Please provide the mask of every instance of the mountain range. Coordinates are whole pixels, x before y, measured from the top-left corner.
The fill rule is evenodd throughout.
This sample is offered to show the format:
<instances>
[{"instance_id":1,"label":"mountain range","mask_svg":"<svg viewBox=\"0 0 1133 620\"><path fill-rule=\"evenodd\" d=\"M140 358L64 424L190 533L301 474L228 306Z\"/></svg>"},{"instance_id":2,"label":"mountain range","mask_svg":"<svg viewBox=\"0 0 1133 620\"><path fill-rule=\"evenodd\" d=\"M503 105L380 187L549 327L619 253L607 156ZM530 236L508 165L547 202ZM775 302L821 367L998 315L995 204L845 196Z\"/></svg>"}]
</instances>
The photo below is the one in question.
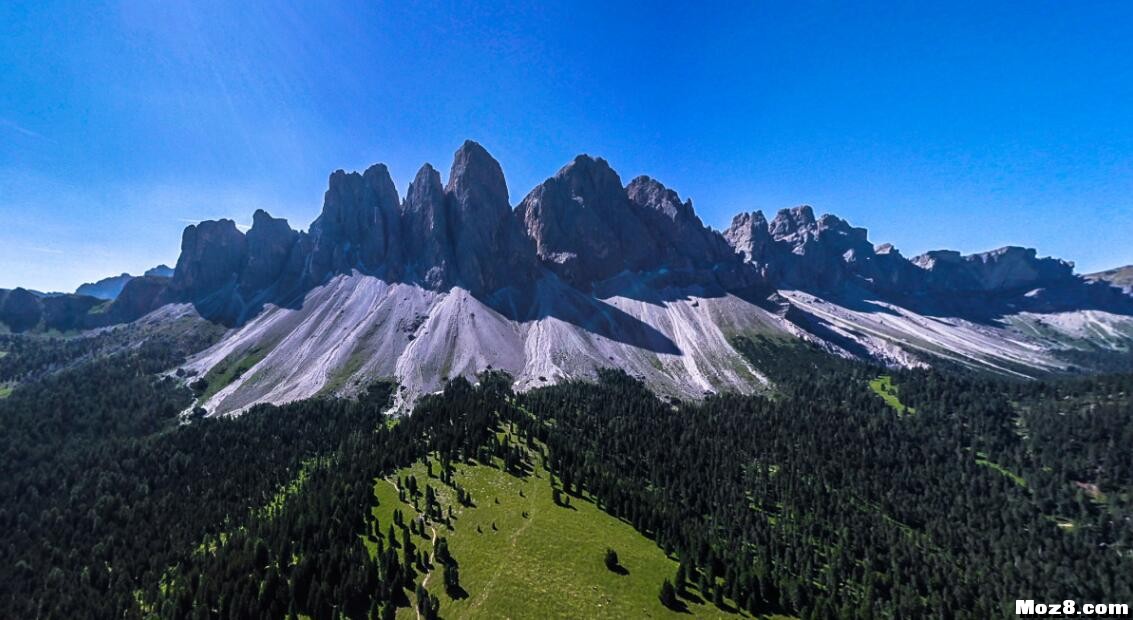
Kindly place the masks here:
<instances>
[{"instance_id":1,"label":"mountain range","mask_svg":"<svg viewBox=\"0 0 1133 620\"><path fill-rule=\"evenodd\" d=\"M325 393L351 395L378 378L396 378L402 405L438 388L449 378L490 369L507 370L521 389L592 375L601 367L621 367L667 397L694 398L721 391L755 391L768 385L767 372L738 351L739 341L817 347L831 353L900 366L946 365L1020 377L1103 370L1127 359L1133 342L1133 304L1127 271L1080 276L1066 260L1039 257L1035 250L1013 246L971 255L941 249L908 259L889 243L875 246L864 229L806 206L781 210L769 219L761 212L739 213L723 233L704 226L689 201L649 176L624 182L605 160L581 154L513 205L500 165L482 146L469 140L457 150L446 181L426 163L401 198L385 165L331 174L321 213L305 232L258 209L246 234L227 218L186 227L173 276L118 277L83 287L74 295L42 297L21 289L0 292L0 320L11 330L82 330L136 320L145 315L157 323L194 316L229 328L221 341L190 359L181 370L210 384L199 404L212 414L240 411L258 402L282 403Z\"/></svg>"},{"instance_id":2,"label":"mountain range","mask_svg":"<svg viewBox=\"0 0 1133 620\"><path fill-rule=\"evenodd\" d=\"M76 288L75 295L92 297L106 301L111 301L117 298L128 283L136 277L128 273L122 274L105 278L93 283L85 283ZM142 276L171 278L174 273L173 269L163 264L146 271Z\"/></svg>"}]
</instances>

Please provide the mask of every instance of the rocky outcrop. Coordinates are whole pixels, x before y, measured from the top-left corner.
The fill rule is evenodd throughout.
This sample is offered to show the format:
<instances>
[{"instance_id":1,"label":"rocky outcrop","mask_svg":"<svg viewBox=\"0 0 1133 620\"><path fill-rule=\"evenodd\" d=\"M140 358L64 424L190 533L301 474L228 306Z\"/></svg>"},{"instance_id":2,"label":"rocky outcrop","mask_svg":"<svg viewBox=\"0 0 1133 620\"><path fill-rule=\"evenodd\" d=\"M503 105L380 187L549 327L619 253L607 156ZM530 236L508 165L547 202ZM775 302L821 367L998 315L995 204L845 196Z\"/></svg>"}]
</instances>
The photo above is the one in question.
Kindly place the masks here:
<instances>
[{"instance_id":1,"label":"rocky outcrop","mask_svg":"<svg viewBox=\"0 0 1133 620\"><path fill-rule=\"evenodd\" d=\"M194 300L224 288L235 285L245 265L247 252L247 240L244 234L238 230L234 221L229 219L213 220L186 227L182 237L181 250L172 283L172 290L184 300Z\"/></svg>"},{"instance_id":2,"label":"rocky outcrop","mask_svg":"<svg viewBox=\"0 0 1133 620\"><path fill-rule=\"evenodd\" d=\"M105 278L93 283L85 283L76 288L75 295L92 297L102 300L112 300L116 299L129 282L136 277L128 273L123 273L117 276ZM174 270L165 265L160 265L144 272L145 276L168 278L173 276Z\"/></svg>"},{"instance_id":3,"label":"rocky outcrop","mask_svg":"<svg viewBox=\"0 0 1133 620\"><path fill-rule=\"evenodd\" d=\"M398 217L399 197L385 164L376 164L367 169L364 173L337 171L330 176L321 214L311 226L313 249L311 264L312 275L315 280L320 280L333 273L349 272L352 268L367 272L374 272L384 265L397 262L400 255L400 234Z\"/></svg>"},{"instance_id":4,"label":"rocky outcrop","mask_svg":"<svg viewBox=\"0 0 1133 620\"><path fill-rule=\"evenodd\" d=\"M401 270L408 279L420 282L433 289L444 288L453 285L452 248L449 242L449 225L445 194L439 174L431 165L425 164L418 172L409 187L404 201L401 206L402 229L406 250Z\"/></svg>"},{"instance_id":5,"label":"rocky outcrop","mask_svg":"<svg viewBox=\"0 0 1133 620\"><path fill-rule=\"evenodd\" d=\"M23 332L38 326L43 316L43 309L40 297L23 288L17 288L9 291L0 290L0 321L10 330L14 332Z\"/></svg>"},{"instance_id":6,"label":"rocky outcrop","mask_svg":"<svg viewBox=\"0 0 1133 620\"><path fill-rule=\"evenodd\" d=\"M1084 277L1089 280L1101 282L1109 284L1129 294L1133 294L1133 265L1130 265L1095 273L1089 274Z\"/></svg>"},{"instance_id":7,"label":"rocky outcrop","mask_svg":"<svg viewBox=\"0 0 1133 620\"><path fill-rule=\"evenodd\" d=\"M161 264L144 272L143 275L147 276L167 278L172 278L174 274L174 269L169 267L165 264Z\"/></svg>"},{"instance_id":8,"label":"rocky outcrop","mask_svg":"<svg viewBox=\"0 0 1133 620\"><path fill-rule=\"evenodd\" d=\"M839 289L857 278L871 283L878 275L873 246L868 242L866 229L851 226L840 218L827 214L816 219L811 206L803 206L780 210L769 223L760 211L737 215L724 236L736 251L758 267L762 275L781 287L798 288Z\"/></svg>"},{"instance_id":9,"label":"rocky outcrop","mask_svg":"<svg viewBox=\"0 0 1133 620\"><path fill-rule=\"evenodd\" d=\"M73 332L133 321L166 303L165 293L171 282L167 277L131 277L115 300L103 300L92 296L72 294L60 294L42 295L20 288L12 290L0 290L0 323L9 330L16 333L35 331Z\"/></svg>"},{"instance_id":10,"label":"rocky outcrop","mask_svg":"<svg viewBox=\"0 0 1133 620\"><path fill-rule=\"evenodd\" d=\"M1073 273L1073 264L1053 258L1039 258L1035 250L1018 247L1007 247L984 253L966 255L946 250L928 252L909 261L889 243L873 247L864 228L856 227L829 213L816 218L810 206L781 210L770 223L758 212L737 215L723 236L777 288L802 290L848 299L859 297L863 292L922 310L981 314L1017 310L1053 311L1080 307L1127 308L1129 302L1098 286L1093 286Z\"/></svg>"},{"instance_id":11,"label":"rocky outcrop","mask_svg":"<svg viewBox=\"0 0 1133 620\"><path fill-rule=\"evenodd\" d=\"M572 162L531 191L520 204L517 211L542 263L565 281L586 289L594 282L611 277L626 269L638 269L646 266L651 248L655 247L656 241L633 212L627 195L618 176L603 159L580 155Z\"/></svg>"},{"instance_id":12,"label":"rocky outcrop","mask_svg":"<svg viewBox=\"0 0 1133 620\"><path fill-rule=\"evenodd\" d=\"M288 225L287 219L274 218L261 209L254 213L252 226L246 235L246 256L239 276L240 286L245 295L252 296L257 292L271 287L282 275L299 234Z\"/></svg>"},{"instance_id":13,"label":"rocky outcrop","mask_svg":"<svg viewBox=\"0 0 1133 620\"><path fill-rule=\"evenodd\" d=\"M946 293L981 293L1025 291L1035 288L1066 285L1075 281L1072 263L1052 258L1038 258L1035 249L1010 246L987 252L963 256L958 252L947 250L933 251L914 258L911 262L924 271L924 288L931 292Z\"/></svg>"},{"instance_id":14,"label":"rocky outcrop","mask_svg":"<svg viewBox=\"0 0 1133 620\"><path fill-rule=\"evenodd\" d=\"M456 272L455 281L476 295L528 282L533 273L534 250L512 214L507 187L501 167L481 145L468 140L455 154L446 191L452 248L451 256Z\"/></svg>"},{"instance_id":15,"label":"rocky outcrop","mask_svg":"<svg viewBox=\"0 0 1133 620\"><path fill-rule=\"evenodd\" d=\"M627 186L626 191L631 204L656 243L651 262L671 268L707 268L718 264L736 261L735 252L721 234L706 227L694 211L691 200L682 201L677 193L648 176L638 176Z\"/></svg>"},{"instance_id":16,"label":"rocky outcrop","mask_svg":"<svg viewBox=\"0 0 1133 620\"><path fill-rule=\"evenodd\" d=\"M133 278L126 284L121 293L108 307L104 309L105 315L98 323L108 325L133 321L147 314L167 302L172 280L167 277L151 275Z\"/></svg>"}]
</instances>

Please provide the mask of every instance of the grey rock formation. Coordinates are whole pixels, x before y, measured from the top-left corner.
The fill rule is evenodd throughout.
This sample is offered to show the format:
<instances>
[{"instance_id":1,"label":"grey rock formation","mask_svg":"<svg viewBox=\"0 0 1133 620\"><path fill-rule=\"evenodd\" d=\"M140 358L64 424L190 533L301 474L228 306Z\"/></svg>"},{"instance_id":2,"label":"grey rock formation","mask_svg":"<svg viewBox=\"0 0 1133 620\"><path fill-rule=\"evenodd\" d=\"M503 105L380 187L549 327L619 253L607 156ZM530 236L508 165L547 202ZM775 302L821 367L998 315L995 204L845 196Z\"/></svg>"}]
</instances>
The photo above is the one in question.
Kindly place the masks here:
<instances>
[{"instance_id":1,"label":"grey rock formation","mask_svg":"<svg viewBox=\"0 0 1133 620\"><path fill-rule=\"evenodd\" d=\"M449 219L451 223L451 256L457 272L456 281L475 295L526 282L531 278L534 252L511 211L507 187L501 167L481 145L467 140L455 154L446 189Z\"/></svg>"},{"instance_id":2,"label":"grey rock formation","mask_svg":"<svg viewBox=\"0 0 1133 620\"><path fill-rule=\"evenodd\" d=\"M626 269L633 270L648 267L658 242L635 213L619 177L603 159L580 155L556 174L538 186L524 198L517 210L524 224L527 236L532 239L539 259L552 271L575 286L588 288L593 282L611 277Z\"/></svg>"},{"instance_id":3,"label":"grey rock formation","mask_svg":"<svg viewBox=\"0 0 1133 620\"><path fill-rule=\"evenodd\" d=\"M1130 307L1129 299L1104 286L1093 285L1073 273L1073 264L1053 258L1039 258L1033 249L1010 247L966 256L950 250L933 251L909 260L890 244L872 247L866 231L830 214L815 218L812 208L805 206L781 210L770 223L758 212L736 216L724 237L777 288L803 290L850 302L866 294L920 310L980 318L1027 309L1043 313L1092 307L1124 311Z\"/></svg>"},{"instance_id":4,"label":"grey rock formation","mask_svg":"<svg viewBox=\"0 0 1133 620\"><path fill-rule=\"evenodd\" d=\"M261 290L269 288L281 277L298 235L288 224L287 220L280 218L274 218L262 209L254 213L252 226L246 235L246 248L247 254L239 278L241 290L250 296Z\"/></svg>"},{"instance_id":5,"label":"grey rock formation","mask_svg":"<svg viewBox=\"0 0 1133 620\"><path fill-rule=\"evenodd\" d=\"M383 265L397 262L400 254L400 242L398 214L399 200L396 189L385 165L376 163L361 174L339 170L330 176L321 214L311 226L311 234L314 246L311 266L313 278L318 281L333 273L349 272L352 268L371 273Z\"/></svg>"},{"instance_id":6,"label":"grey rock formation","mask_svg":"<svg viewBox=\"0 0 1133 620\"><path fill-rule=\"evenodd\" d=\"M113 300L117 298L130 281L137 277L127 273L123 273L119 275L105 278L93 283L85 283L76 288L75 295L92 297L103 300ZM144 272L145 276L164 278L172 278L174 270L165 265L160 265Z\"/></svg>"},{"instance_id":7,"label":"grey rock formation","mask_svg":"<svg viewBox=\"0 0 1133 620\"><path fill-rule=\"evenodd\" d=\"M736 261L735 253L721 234L706 227L695 213L691 200L681 201L677 193L648 176L638 176L626 188L628 198L656 242L651 262L673 268L704 268L725 262Z\"/></svg>"},{"instance_id":8,"label":"grey rock formation","mask_svg":"<svg viewBox=\"0 0 1133 620\"><path fill-rule=\"evenodd\" d=\"M185 300L194 300L215 291L235 284L244 267L247 248L246 236L237 229L234 220L222 219L188 226L183 233L180 256L178 260L172 284L173 290Z\"/></svg>"},{"instance_id":9,"label":"grey rock formation","mask_svg":"<svg viewBox=\"0 0 1133 620\"><path fill-rule=\"evenodd\" d=\"M1133 294L1133 265L1126 266L1086 275L1085 278L1092 281L1098 281L1110 284L1120 289L1129 294Z\"/></svg>"},{"instance_id":10,"label":"grey rock formation","mask_svg":"<svg viewBox=\"0 0 1133 620\"><path fill-rule=\"evenodd\" d=\"M756 265L762 275L781 287L796 288L838 289L858 278L872 283L877 277L876 256L865 229L853 227L838 217L827 214L816 219L811 206L803 206L780 210L772 221L768 222L761 212L743 213L734 218L724 237L746 260Z\"/></svg>"},{"instance_id":11,"label":"grey rock formation","mask_svg":"<svg viewBox=\"0 0 1133 620\"><path fill-rule=\"evenodd\" d=\"M1010 246L991 251L964 256L957 252L948 250L933 251L914 258L911 262L924 271L924 287L929 291L939 293L1002 293L1069 284L1075 281L1072 263L1052 258L1038 258L1035 249Z\"/></svg>"},{"instance_id":12,"label":"grey rock formation","mask_svg":"<svg viewBox=\"0 0 1133 620\"><path fill-rule=\"evenodd\" d=\"M145 276L172 278L174 274L174 269L169 267L165 264L161 264L144 272Z\"/></svg>"},{"instance_id":13,"label":"grey rock formation","mask_svg":"<svg viewBox=\"0 0 1133 620\"><path fill-rule=\"evenodd\" d=\"M452 248L449 242L449 225L445 194L439 174L431 165L425 164L418 172L408 189L405 199L401 206L402 227L405 251L403 269L407 279L414 279L433 289L451 286L455 275L452 271Z\"/></svg>"}]
</instances>

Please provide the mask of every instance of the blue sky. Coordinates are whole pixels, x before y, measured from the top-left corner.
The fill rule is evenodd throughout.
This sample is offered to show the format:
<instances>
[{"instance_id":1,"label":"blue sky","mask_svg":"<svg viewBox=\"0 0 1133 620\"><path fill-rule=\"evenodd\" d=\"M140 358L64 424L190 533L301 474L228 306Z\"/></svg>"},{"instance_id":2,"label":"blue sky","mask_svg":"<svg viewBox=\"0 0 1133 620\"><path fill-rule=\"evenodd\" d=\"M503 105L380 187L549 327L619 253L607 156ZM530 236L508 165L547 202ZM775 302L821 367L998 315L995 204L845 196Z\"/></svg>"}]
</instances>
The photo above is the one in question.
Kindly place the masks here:
<instances>
[{"instance_id":1,"label":"blue sky","mask_svg":"<svg viewBox=\"0 0 1133 620\"><path fill-rule=\"evenodd\" d=\"M1133 262L1133 3L1125 2L798 2L719 4L565 3L561 4L274 2L8 2L0 3L0 285L67 291L84 281L176 260L182 227L195 220L227 216L245 224L260 207L305 229L318 213L328 174L336 168L359 169L378 161L388 163L401 192L425 160L446 171L453 152L466 137L482 142L503 164L513 202L580 152L606 157L625 180L646 172L693 200L705 223L723 229L737 211L809 204L868 228L875 243L893 242L908 256L940 247L976 252L1011 243L1075 261L1084 272Z\"/></svg>"}]
</instances>

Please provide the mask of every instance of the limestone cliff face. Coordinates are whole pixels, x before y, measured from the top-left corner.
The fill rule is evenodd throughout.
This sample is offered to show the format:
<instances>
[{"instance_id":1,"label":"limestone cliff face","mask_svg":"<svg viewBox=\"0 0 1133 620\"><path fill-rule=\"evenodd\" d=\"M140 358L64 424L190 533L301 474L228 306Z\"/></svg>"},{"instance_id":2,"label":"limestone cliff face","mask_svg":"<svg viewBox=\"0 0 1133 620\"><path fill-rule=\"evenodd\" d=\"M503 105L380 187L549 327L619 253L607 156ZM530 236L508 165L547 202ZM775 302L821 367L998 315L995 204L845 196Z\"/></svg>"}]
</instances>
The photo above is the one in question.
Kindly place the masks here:
<instances>
[{"instance_id":1,"label":"limestone cliff face","mask_svg":"<svg viewBox=\"0 0 1133 620\"><path fill-rule=\"evenodd\" d=\"M658 242L634 211L620 179L605 160L580 155L556 174L538 186L524 198L518 208L527 235L533 242L540 261L549 269L570 283L585 288L597 281L611 277L624 270L637 270L649 267Z\"/></svg>"},{"instance_id":2,"label":"limestone cliff face","mask_svg":"<svg viewBox=\"0 0 1133 620\"><path fill-rule=\"evenodd\" d=\"M966 256L950 251L930 252L909 260L889 244L874 247L866 230L828 213L818 217L809 205L780 210L770 221L760 211L738 214L723 234L704 225L689 201L653 178L641 175L626 185L605 160L581 154L528 193L513 210L502 167L481 145L468 140L455 152L446 184L434 166L423 164L401 199L386 167L377 163L361 173L337 171L330 176L321 213L306 232L293 231L286 221L258 210L246 235L230 220L208 221L186 228L176 269L166 291L153 282L144 296L141 283L129 302L132 316L149 297L158 305L172 301L191 301L207 316L241 323L266 303L287 304L337 275L358 272L442 292L457 286L485 299L505 290L530 291L549 272L583 293L604 294L636 276L653 288L694 285L725 291L789 289L828 293L859 291L884 298L929 303L967 296L1019 300L1015 307L1048 308L1123 303L1120 289L1074 275L1072 263L1040 257L1031 249L1012 247ZM16 295L10 315L17 324L27 324L35 315L26 296Z\"/></svg>"},{"instance_id":3,"label":"limestone cliff face","mask_svg":"<svg viewBox=\"0 0 1133 620\"><path fill-rule=\"evenodd\" d=\"M396 263L400 257L399 197L385 164L374 164L363 173L336 171L330 176L321 214L311 226L312 251L310 269L312 277L316 280L327 275L352 270L373 271L388 263Z\"/></svg>"},{"instance_id":4,"label":"limestone cliff face","mask_svg":"<svg viewBox=\"0 0 1133 620\"><path fill-rule=\"evenodd\" d=\"M497 161L479 144L468 141L456 152L445 191L451 227L451 253L456 272L456 281L475 295L529 282L534 274L534 247L524 235L519 223L513 216L503 172Z\"/></svg>"},{"instance_id":5,"label":"limestone cliff face","mask_svg":"<svg viewBox=\"0 0 1133 620\"><path fill-rule=\"evenodd\" d=\"M925 302L950 303L967 296L982 302L990 297L1000 298L1017 297L1036 307L1078 303L1087 298L1098 300L1112 295L1076 276L1071 263L1051 258L1039 258L1034 249L1011 247L965 256L950 250L933 251L909 260L890 244L872 246L865 228L854 227L837 216L826 214L816 218L809 205L779 211L769 223L760 211L736 215L724 236L731 246L778 288L834 293L855 289L897 299L915 299Z\"/></svg>"},{"instance_id":6,"label":"limestone cliff face","mask_svg":"<svg viewBox=\"0 0 1133 620\"><path fill-rule=\"evenodd\" d=\"M253 217L253 225L246 235L246 255L239 278L241 288L250 293L271 287L282 276L292 249L298 238L298 233L292 230L285 219L271 217L267 212L261 209L256 211Z\"/></svg>"},{"instance_id":7,"label":"limestone cliff face","mask_svg":"<svg viewBox=\"0 0 1133 620\"><path fill-rule=\"evenodd\" d=\"M246 263L247 241L245 235L237 229L235 222L229 219L201 221L187 227L182 236L181 253L176 266L172 286L177 293L188 299L196 298L235 284Z\"/></svg>"}]
</instances>

